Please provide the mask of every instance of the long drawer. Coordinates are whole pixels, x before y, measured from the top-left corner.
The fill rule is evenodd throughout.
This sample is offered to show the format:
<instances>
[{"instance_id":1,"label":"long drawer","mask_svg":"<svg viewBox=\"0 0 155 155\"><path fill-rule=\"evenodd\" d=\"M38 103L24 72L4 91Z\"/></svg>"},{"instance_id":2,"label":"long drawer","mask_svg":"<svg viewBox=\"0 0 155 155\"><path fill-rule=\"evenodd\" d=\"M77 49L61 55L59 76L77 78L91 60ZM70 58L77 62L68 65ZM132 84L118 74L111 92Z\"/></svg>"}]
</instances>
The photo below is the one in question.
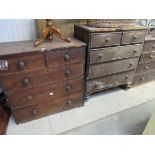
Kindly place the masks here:
<instances>
[{"instance_id":1,"label":"long drawer","mask_svg":"<svg viewBox=\"0 0 155 155\"><path fill-rule=\"evenodd\" d=\"M122 46L112 47L96 49L90 49L90 64L91 64L107 61L120 59L139 56L141 55L143 45L142 44L138 44L136 45L132 45Z\"/></svg>"},{"instance_id":2,"label":"long drawer","mask_svg":"<svg viewBox=\"0 0 155 155\"><path fill-rule=\"evenodd\" d=\"M145 41L144 44L143 48L143 52L148 52L155 51L155 40L148 40L150 41Z\"/></svg>"},{"instance_id":3,"label":"long drawer","mask_svg":"<svg viewBox=\"0 0 155 155\"><path fill-rule=\"evenodd\" d=\"M136 71L132 70L131 71L119 73L103 77L95 79L96 80L91 80L87 81L87 91L88 93L92 93L102 90L114 87L121 85L127 84L132 82L133 77L135 72Z\"/></svg>"},{"instance_id":4,"label":"long drawer","mask_svg":"<svg viewBox=\"0 0 155 155\"><path fill-rule=\"evenodd\" d=\"M57 67L53 67L47 70L45 69L40 69L31 71L27 71L22 73L16 73L8 75L0 76L0 82L6 91L7 92L13 91L17 91L28 88L45 84L50 83L67 80L74 78L83 77L83 63L74 63L76 64L61 66Z\"/></svg>"},{"instance_id":5,"label":"long drawer","mask_svg":"<svg viewBox=\"0 0 155 155\"><path fill-rule=\"evenodd\" d=\"M148 53L143 53L140 59L139 63L150 62L151 61L155 61L155 52L146 52Z\"/></svg>"},{"instance_id":6,"label":"long drawer","mask_svg":"<svg viewBox=\"0 0 155 155\"><path fill-rule=\"evenodd\" d=\"M17 109L25 107L36 104L44 103L48 102L52 102L54 99L59 98L66 95L69 95L80 92L82 93L83 91L83 79L79 78L77 79L71 80L64 82L56 83L44 86L37 87L25 90L26 91L20 91L22 92L8 94L7 97L9 105L12 109Z\"/></svg>"},{"instance_id":7,"label":"long drawer","mask_svg":"<svg viewBox=\"0 0 155 155\"><path fill-rule=\"evenodd\" d=\"M122 40L122 44L127 44L136 43L140 43L144 42L144 41L146 34L147 31L145 30L140 30L138 31L129 31L123 32Z\"/></svg>"},{"instance_id":8,"label":"long drawer","mask_svg":"<svg viewBox=\"0 0 155 155\"><path fill-rule=\"evenodd\" d=\"M134 76L133 80L132 85L137 85L142 84L146 82L148 82L154 80L155 80L155 71L151 71L153 72L147 72L142 74L138 74L135 76Z\"/></svg>"},{"instance_id":9,"label":"long drawer","mask_svg":"<svg viewBox=\"0 0 155 155\"><path fill-rule=\"evenodd\" d=\"M91 34L90 43L91 48L101 47L108 46L116 45L120 45L121 41L122 33L120 32L111 32L107 33L93 33Z\"/></svg>"},{"instance_id":10,"label":"long drawer","mask_svg":"<svg viewBox=\"0 0 155 155\"><path fill-rule=\"evenodd\" d=\"M22 123L36 119L44 116L53 114L59 112L71 109L77 107L83 106L84 104L83 99L83 95L82 93L78 93L76 94L59 98L56 99L51 101L50 103L45 103L45 102L41 104L31 106L21 109L12 111L15 118L17 123Z\"/></svg>"},{"instance_id":11,"label":"long drawer","mask_svg":"<svg viewBox=\"0 0 155 155\"><path fill-rule=\"evenodd\" d=\"M53 51L46 53L47 65L47 66L51 67L49 66L57 66L61 64L62 65L69 63L77 62L79 61L83 61L85 57L85 48L83 47L84 48L80 48L66 49Z\"/></svg>"},{"instance_id":12,"label":"long drawer","mask_svg":"<svg viewBox=\"0 0 155 155\"><path fill-rule=\"evenodd\" d=\"M11 73L23 71L28 70L36 69L45 67L45 58L44 54L38 53L35 53L31 54L23 54L6 56L0 57L0 60L3 60L7 62L8 64L8 69L6 70L0 70L0 75Z\"/></svg>"},{"instance_id":13,"label":"long drawer","mask_svg":"<svg viewBox=\"0 0 155 155\"><path fill-rule=\"evenodd\" d=\"M155 61L151 61L153 62L142 63L138 65L136 72L136 74L139 74L152 71L153 70L155 70Z\"/></svg>"},{"instance_id":14,"label":"long drawer","mask_svg":"<svg viewBox=\"0 0 155 155\"><path fill-rule=\"evenodd\" d=\"M138 58L132 58L128 59L124 59L117 61L113 61L100 64L91 65L89 69L89 76L87 77L92 78L94 78L95 77L107 75L119 72L135 69L137 66L138 62Z\"/></svg>"}]
</instances>

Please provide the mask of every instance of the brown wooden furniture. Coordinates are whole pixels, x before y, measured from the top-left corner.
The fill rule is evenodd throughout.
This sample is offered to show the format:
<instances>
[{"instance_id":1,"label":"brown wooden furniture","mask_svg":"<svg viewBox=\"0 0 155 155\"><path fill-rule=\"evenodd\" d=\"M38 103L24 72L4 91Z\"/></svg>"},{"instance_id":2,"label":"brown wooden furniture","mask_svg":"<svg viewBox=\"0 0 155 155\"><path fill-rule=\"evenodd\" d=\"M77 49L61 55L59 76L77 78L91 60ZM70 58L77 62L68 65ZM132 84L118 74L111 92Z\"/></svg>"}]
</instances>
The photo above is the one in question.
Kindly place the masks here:
<instances>
[{"instance_id":1,"label":"brown wooden furniture","mask_svg":"<svg viewBox=\"0 0 155 155\"><path fill-rule=\"evenodd\" d=\"M54 41L50 43L45 42L44 44L39 47L35 48L32 41L27 41L7 43L0 43L0 60L4 60L8 62L8 70L0 70L0 83L4 90L7 98L7 101L9 105L17 123L21 123L25 122L48 115L52 114L73 108L83 106L84 102L83 98L84 74L85 50L86 44L73 38L72 38L70 43L66 43L62 41Z\"/></svg>"},{"instance_id":2,"label":"brown wooden furniture","mask_svg":"<svg viewBox=\"0 0 155 155\"><path fill-rule=\"evenodd\" d=\"M137 26L132 27L116 28L98 28L92 27L85 25L75 25L74 30L74 36L79 39L87 43L86 64L86 87L85 94L87 99L90 95L99 91L118 86L124 85L128 87L130 86L135 72L135 68L136 68L141 54L144 40L147 30L146 28Z\"/></svg>"},{"instance_id":3,"label":"brown wooden furniture","mask_svg":"<svg viewBox=\"0 0 155 155\"><path fill-rule=\"evenodd\" d=\"M136 73L133 80L133 84L132 84L133 86L136 85L142 84L150 81L155 80L155 37L150 37L149 35L145 38L144 47L143 45L143 50L138 66L136 70Z\"/></svg>"},{"instance_id":4,"label":"brown wooden furniture","mask_svg":"<svg viewBox=\"0 0 155 155\"><path fill-rule=\"evenodd\" d=\"M61 35L60 30L54 27L53 26L52 20L50 19L46 19L46 28L43 29L39 39L36 40L34 44L35 48L36 47L43 43L46 39L53 40L53 35L55 35L61 39L62 40L66 42L70 42L71 40L69 38L65 38Z\"/></svg>"}]
</instances>

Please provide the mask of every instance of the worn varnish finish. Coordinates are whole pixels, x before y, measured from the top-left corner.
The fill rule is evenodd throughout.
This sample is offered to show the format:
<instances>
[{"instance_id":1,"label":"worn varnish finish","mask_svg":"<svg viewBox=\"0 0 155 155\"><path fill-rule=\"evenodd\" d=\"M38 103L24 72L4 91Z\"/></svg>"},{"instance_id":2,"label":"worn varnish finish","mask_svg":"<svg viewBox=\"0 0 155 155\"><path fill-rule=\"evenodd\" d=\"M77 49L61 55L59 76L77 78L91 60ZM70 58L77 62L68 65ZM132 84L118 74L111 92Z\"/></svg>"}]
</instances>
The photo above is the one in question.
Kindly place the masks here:
<instances>
[{"instance_id":1,"label":"worn varnish finish","mask_svg":"<svg viewBox=\"0 0 155 155\"><path fill-rule=\"evenodd\" d=\"M94 93L105 89L123 85L129 87L132 81L134 74L136 68L141 54L142 52L142 48L145 36L147 32L147 28L138 26L131 27L113 28L98 28L92 27L85 25L74 25L74 36L82 41L86 42L88 44L87 49L86 58L85 79L86 83L85 96L87 98ZM96 81L97 78L100 81Z\"/></svg>"},{"instance_id":2,"label":"worn varnish finish","mask_svg":"<svg viewBox=\"0 0 155 155\"><path fill-rule=\"evenodd\" d=\"M83 95L84 91L84 72L85 48L86 44L73 38L70 43L65 43L61 41L54 41L50 43L45 43L38 48L33 48L33 41L29 41L9 43L0 44L0 60L8 62L8 70L0 70L0 85L4 90L7 98L7 102L14 116L17 123L21 123L29 121L37 118L73 108L81 106L84 104Z\"/></svg>"},{"instance_id":3,"label":"worn varnish finish","mask_svg":"<svg viewBox=\"0 0 155 155\"><path fill-rule=\"evenodd\" d=\"M145 83L150 81L155 80L155 72L154 74L155 70L155 38L151 37L149 36L150 35L146 36L143 48L143 51L140 59L139 62L136 72L135 76L134 77L132 86L133 85L137 85Z\"/></svg>"}]
</instances>

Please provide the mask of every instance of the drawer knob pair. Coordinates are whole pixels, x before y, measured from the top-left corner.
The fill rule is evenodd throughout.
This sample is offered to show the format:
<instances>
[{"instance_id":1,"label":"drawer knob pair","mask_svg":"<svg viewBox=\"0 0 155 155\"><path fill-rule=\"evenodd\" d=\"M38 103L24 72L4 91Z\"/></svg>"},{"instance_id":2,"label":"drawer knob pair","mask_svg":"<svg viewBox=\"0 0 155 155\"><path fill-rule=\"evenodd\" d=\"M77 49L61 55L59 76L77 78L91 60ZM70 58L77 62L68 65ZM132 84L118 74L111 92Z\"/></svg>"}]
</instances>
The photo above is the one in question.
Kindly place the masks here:
<instances>
[{"instance_id":1,"label":"drawer knob pair","mask_svg":"<svg viewBox=\"0 0 155 155\"><path fill-rule=\"evenodd\" d=\"M18 69L23 70L26 66L26 62L22 61L19 61L17 64Z\"/></svg>"},{"instance_id":2,"label":"drawer knob pair","mask_svg":"<svg viewBox=\"0 0 155 155\"><path fill-rule=\"evenodd\" d=\"M67 100L66 103L67 106L71 106L73 103L73 101L71 100Z\"/></svg>"},{"instance_id":3,"label":"drawer knob pair","mask_svg":"<svg viewBox=\"0 0 155 155\"><path fill-rule=\"evenodd\" d=\"M68 92L72 90L72 87L70 85L66 85L65 88L66 91Z\"/></svg>"},{"instance_id":4,"label":"drawer knob pair","mask_svg":"<svg viewBox=\"0 0 155 155\"><path fill-rule=\"evenodd\" d=\"M64 56L64 60L67 61L70 59L70 55L69 54L65 54Z\"/></svg>"}]
</instances>

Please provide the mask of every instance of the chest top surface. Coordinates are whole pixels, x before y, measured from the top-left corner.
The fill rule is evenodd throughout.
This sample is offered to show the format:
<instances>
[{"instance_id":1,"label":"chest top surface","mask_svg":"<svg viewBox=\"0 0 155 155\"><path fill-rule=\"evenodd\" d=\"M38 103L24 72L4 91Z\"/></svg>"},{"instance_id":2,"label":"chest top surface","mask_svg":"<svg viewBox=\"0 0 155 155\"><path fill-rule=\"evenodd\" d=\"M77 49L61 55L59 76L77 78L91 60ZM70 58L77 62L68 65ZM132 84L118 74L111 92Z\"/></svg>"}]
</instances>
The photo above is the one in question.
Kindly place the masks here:
<instances>
[{"instance_id":1,"label":"chest top surface","mask_svg":"<svg viewBox=\"0 0 155 155\"><path fill-rule=\"evenodd\" d=\"M37 52L41 52L44 50L42 49L47 49L47 51L57 49L64 49L78 47L86 46L86 44L74 38L71 38L71 42L69 43L63 42L65 41L57 40L59 41L55 40L47 42L45 42L41 45L38 47L34 47L34 41L24 41L12 42L4 43L0 43L0 56L7 55L15 54L26 53Z\"/></svg>"},{"instance_id":2,"label":"chest top surface","mask_svg":"<svg viewBox=\"0 0 155 155\"><path fill-rule=\"evenodd\" d=\"M86 31L94 33L92 32L96 33L94 32L105 32L120 31L124 31L139 30L148 30L148 28L143 26L138 26L138 25L130 27L126 27L114 28L100 28L88 26L83 24L84 25L80 24L76 24L78 25L75 25L76 28L76 26L81 28L82 29L86 30Z\"/></svg>"}]
</instances>

